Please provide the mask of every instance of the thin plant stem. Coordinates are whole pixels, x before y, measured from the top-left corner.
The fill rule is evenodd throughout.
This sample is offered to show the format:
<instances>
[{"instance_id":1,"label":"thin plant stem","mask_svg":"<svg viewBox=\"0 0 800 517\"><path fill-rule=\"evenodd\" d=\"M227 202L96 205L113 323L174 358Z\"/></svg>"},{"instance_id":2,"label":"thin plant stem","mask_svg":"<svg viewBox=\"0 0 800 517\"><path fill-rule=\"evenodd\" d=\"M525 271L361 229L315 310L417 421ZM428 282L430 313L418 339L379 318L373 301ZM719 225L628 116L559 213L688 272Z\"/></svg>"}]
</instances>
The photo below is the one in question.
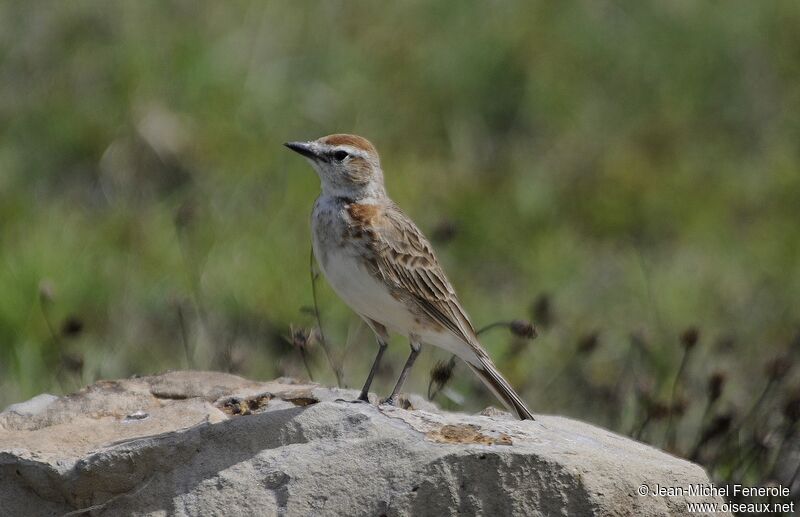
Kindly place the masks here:
<instances>
[{"instance_id":1,"label":"thin plant stem","mask_svg":"<svg viewBox=\"0 0 800 517\"><path fill-rule=\"evenodd\" d=\"M484 333L495 328L502 327L507 327L511 325L511 322L503 321L498 321L489 324L475 331L476 336L479 336ZM440 392L444 387L444 385L438 387L436 390L432 391L433 381L431 378L428 388L428 400L433 400ZM449 361L450 369L454 367L456 360L456 355L452 355Z\"/></svg>"},{"instance_id":2,"label":"thin plant stem","mask_svg":"<svg viewBox=\"0 0 800 517\"><path fill-rule=\"evenodd\" d=\"M314 313L317 324L319 330L320 344L335 375L338 387L342 387L343 384L341 368L336 364L324 333L318 303L316 284L317 275L315 272L314 263L315 263L313 250L313 246L310 251L310 256L309 267L312 291Z\"/></svg>"},{"instance_id":3,"label":"thin plant stem","mask_svg":"<svg viewBox=\"0 0 800 517\"><path fill-rule=\"evenodd\" d=\"M563 365L558 372L549 379L545 384L541 391L543 393L548 392L552 387L570 368L573 364L578 355L578 349L573 350L568 359Z\"/></svg>"},{"instance_id":4,"label":"thin plant stem","mask_svg":"<svg viewBox=\"0 0 800 517\"><path fill-rule=\"evenodd\" d=\"M639 440L644 432L644 431L650 422L651 420L651 415L648 414L643 420L642 422L636 431L632 433L633 436L638 440Z\"/></svg>"},{"instance_id":5,"label":"thin plant stem","mask_svg":"<svg viewBox=\"0 0 800 517\"><path fill-rule=\"evenodd\" d=\"M697 439L694 446L692 448L689 457L692 459L696 458L699 451L703 444L702 437L703 439L703 430L706 423L713 407L714 407L717 401L710 398L707 402L702 416L698 428L698 432Z\"/></svg>"},{"instance_id":6,"label":"thin plant stem","mask_svg":"<svg viewBox=\"0 0 800 517\"><path fill-rule=\"evenodd\" d=\"M739 423L735 428L732 426L721 439L721 443L725 443L733 430L744 430L750 419L756 412L770 392L776 380L775 378L770 378L759 396ZM723 448L717 456L709 464L711 468L715 467L721 459L729 453L730 445Z\"/></svg>"},{"instance_id":7,"label":"thin plant stem","mask_svg":"<svg viewBox=\"0 0 800 517\"><path fill-rule=\"evenodd\" d=\"M788 486L790 490L792 489L795 483L799 478L800 480L800 463L799 463L797 468L794 473L787 486Z\"/></svg>"},{"instance_id":8,"label":"thin plant stem","mask_svg":"<svg viewBox=\"0 0 800 517\"><path fill-rule=\"evenodd\" d=\"M59 359L53 377L59 387L60 391L64 392L64 385L61 379L61 374L63 367L63 361L61 360L63 352L62 342L58 333L56 332L51 320L51 316L49 310L49 303L44 301L40 301L40 307L54 346L57 351L57 355Z\"/></svg>"},{"instance_id":9,"label":"thin plant stem","mask_svg":"<svg viewBox=\"0 0 800 517\"><path fill-rule=\"evenodd\" d=\"M181 333L182 342L184 350L188 368L193 370L193 356L191 351L191 347L188 336L188 331L183 310L182 303L178 302L177 310L178 314L179 325Z\"/></svg>"},{"instance_id":10,"label":"thin plant stem","mask_svg":"<svg viewBox=\"0 0 800 517\"><path fill-rule=\"evenodd\" d=\"M679 368L677 372L672 386L668 416L667 428L665 435L665 447L668 449L673 448L675 439L674 420L674 413L677 390L686 367L691 350L690 348L685 347Z\"/></svg>"},{"instance_id":11,"label":"thin plant stem","mask_svg":"<svg viewBox=\"0 0 800 517\"><path fill-rule=\"evenodd\" d=\"M510 324L510 322L502 321L499 321L488 324L475 332L476 336L480 336L483 333L492 329L499 327L508 327Z\"/></svg>"},{"instance_id":12,"label":"thin plant stem","mask_svg":"<svg viewBox=\"0 0 800 517\"><path fill-rule=\"evenodd\" d=\"M490 330L501 327L510 327L512 323L507 321L496 321L485 326L475 331L475 335L478 336ZM434 390L432 392L433 384L432 378L429 382L427 396L428 394L428 400L433 400L441 391L444 387L444 385L439 386ZM452 355L449 361L449 365L450 369L454 368L456 361L456 355Z\"/></svg>"},{"instance_id":13,"label":"thin plant stem","mask_svg":"<svg viewBox=\"0 0 800 517\"><path fill-rule=\"evenodd\" d=\"M731 479L743 479L752 467L759 457L759 452L755 448L751 448L745 456L739 460L731 471ZM740 466L742 470L738 470Z\"/></svg>"},{"instance_id":14,"label":"thin plant stem","mask_svg":"<svg viewBox=\"0 0 800 517\"><path fill-rule=\"evenodd\" d=\"M302 360L310 381L314 381L313 375L309 365L306 352L304 348L300 348L300 352Z\"/></svg>"},{"instance_id":15,"label":"thin plant stem","mask_svg":"<svg viewBox=\"0 0 800 517\"><path fill-rule=\"evenodd\" d=\"M751 417L753 417L757 410L761 405L771 390L776 380L775 378L770 378L767 384L762 392L756 401L749 410L743 418L741 422L740 428L742 428L748 421Z\"/></svg>"},{"instance_id":16,"label":"thin plant stem","mask_svg":"<svg viewBox=\"0 0 800 517\"><path fill-rule=\"evenodd\" d=\"M791 443L791 438L794 438L796 423L790 423L784 432L779 445L777 448L777 452L774 457L768 470L774 478L775 476L779 460L784 457L786 451L787 445Z\"/></svg>"}]
</instances>

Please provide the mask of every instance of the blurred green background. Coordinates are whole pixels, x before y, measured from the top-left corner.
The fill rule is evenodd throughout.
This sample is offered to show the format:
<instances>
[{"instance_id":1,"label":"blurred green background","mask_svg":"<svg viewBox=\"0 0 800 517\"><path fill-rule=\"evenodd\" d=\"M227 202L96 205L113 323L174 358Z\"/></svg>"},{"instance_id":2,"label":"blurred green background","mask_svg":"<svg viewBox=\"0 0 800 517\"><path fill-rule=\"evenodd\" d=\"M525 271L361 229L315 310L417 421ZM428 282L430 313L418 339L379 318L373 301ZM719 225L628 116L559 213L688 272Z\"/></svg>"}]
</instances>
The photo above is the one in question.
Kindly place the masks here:
<instances>
[{"instance_id":1,"label":"blurred green background","mask_svg":"<svg viewBox=\"0 0 800 517\"><path fill-rule=\"evenodd\" d=\"M359 133L373 141L381 152L389 192L430 237L476 326L516 318L533 319L541 336L525 343L500 330L484 334L483 342L535 411L568 414L630 433L647 417L641 399L669 401L685 396L682 437L702 421L707 376L722 371L727 381L719 406L743 413L768 381L763 364L776 357L791 364L800 300L800 2L667 2L153 2L2 2L0 11L0 407L45 391L63 394L96 380L188 367L226 370L259 379L307 375L299 351L286 340L290 330L315 328L309 273L309 213L320 185L310 166L280 144L337 132ZM371 334L319 279L319 306L326 335L343 368L345 385L360 388L376 350ZM460 366L438 403L474 412L495 401ZM398 337L373 388L388 393L409 349ZM432 364L448 355L426 349L406 388L424 394ZM306 351L315 381L333 383L334 375L318 345ZM770 388L767 398L779 404L799 387L795 369ZM701 336L676 384L682 353L680 333L695 325ZM661 431L640 436L658 444Z\"/></svg>"}]
</instances>

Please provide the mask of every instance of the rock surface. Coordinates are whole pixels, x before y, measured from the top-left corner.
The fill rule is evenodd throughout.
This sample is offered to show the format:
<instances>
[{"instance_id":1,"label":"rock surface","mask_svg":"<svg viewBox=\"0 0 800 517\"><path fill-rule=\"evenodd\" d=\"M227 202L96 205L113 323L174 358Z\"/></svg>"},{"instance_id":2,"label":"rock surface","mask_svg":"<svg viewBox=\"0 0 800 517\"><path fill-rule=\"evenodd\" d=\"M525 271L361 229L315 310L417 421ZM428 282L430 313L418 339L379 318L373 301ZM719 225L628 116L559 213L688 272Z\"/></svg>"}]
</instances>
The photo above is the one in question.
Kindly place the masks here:
<instances>
[{"instance_id":1,"label":"rock surface","mask_svg":"<svg viewBox=\"0 0 800 517\"><path fill-rule=\"evenodd\" d=\"M352 402L357 392L298 383L288 378L259 383L228 374L208 372L174 372L157 376L96 383L75 394L57 398L45 394L0 412L0 514L7 515L304 515L683 515L688 501L704 501L696 498L639 496L639 485L670 487L709 482L701 467L600 428L560 417L542 415L534 422L518 422L505 415L475 416L443 412L413 396L408 409Z\"/></svg>"}]
</instances>

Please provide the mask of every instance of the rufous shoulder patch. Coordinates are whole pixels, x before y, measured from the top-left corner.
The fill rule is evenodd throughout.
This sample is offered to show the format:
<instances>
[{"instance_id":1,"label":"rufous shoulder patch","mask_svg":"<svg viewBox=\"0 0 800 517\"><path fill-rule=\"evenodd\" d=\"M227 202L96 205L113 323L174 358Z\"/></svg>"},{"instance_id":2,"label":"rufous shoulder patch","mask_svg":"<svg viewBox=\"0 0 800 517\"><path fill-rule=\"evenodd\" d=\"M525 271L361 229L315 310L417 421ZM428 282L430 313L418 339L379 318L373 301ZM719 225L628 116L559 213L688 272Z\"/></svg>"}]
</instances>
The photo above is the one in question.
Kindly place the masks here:
<instances>
[{"instance_id":1,"label":"rufous shoulder patch","mask_svg":"<svg viewBox=\"0 0 800 517\"><path fill-rule=\"evenodd\" d=\"M380 209L377 205L371 204L366 204L352 203L347 206L348 213L355 223L359 224L361 226L370 226L374 225L375 221L380 215Z\"/></svg>"}]
</instances>

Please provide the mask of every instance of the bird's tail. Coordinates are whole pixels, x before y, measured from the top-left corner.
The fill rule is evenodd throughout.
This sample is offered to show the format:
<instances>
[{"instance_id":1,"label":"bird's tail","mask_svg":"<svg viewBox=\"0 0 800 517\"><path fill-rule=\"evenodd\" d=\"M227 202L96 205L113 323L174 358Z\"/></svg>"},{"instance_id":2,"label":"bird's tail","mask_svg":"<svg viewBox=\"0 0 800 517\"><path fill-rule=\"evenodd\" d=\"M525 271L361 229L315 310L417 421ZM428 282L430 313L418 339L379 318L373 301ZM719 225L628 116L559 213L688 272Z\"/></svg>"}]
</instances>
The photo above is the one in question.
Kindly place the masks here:
<instances>
[{"instance_id":1,"label":"bird's tail","mask_svg":"<svg viewBox=\"0 0 800 517\"><path fill-rule=\"evenodd\" d=\"M521 420L534 420L534 417L523 401L497 369L488 357L480 356L478 358L479 365L473 364L469 361L466 362L472 370L506 407L510 410L516 413Z\"/></svg>"}]
</instances>

